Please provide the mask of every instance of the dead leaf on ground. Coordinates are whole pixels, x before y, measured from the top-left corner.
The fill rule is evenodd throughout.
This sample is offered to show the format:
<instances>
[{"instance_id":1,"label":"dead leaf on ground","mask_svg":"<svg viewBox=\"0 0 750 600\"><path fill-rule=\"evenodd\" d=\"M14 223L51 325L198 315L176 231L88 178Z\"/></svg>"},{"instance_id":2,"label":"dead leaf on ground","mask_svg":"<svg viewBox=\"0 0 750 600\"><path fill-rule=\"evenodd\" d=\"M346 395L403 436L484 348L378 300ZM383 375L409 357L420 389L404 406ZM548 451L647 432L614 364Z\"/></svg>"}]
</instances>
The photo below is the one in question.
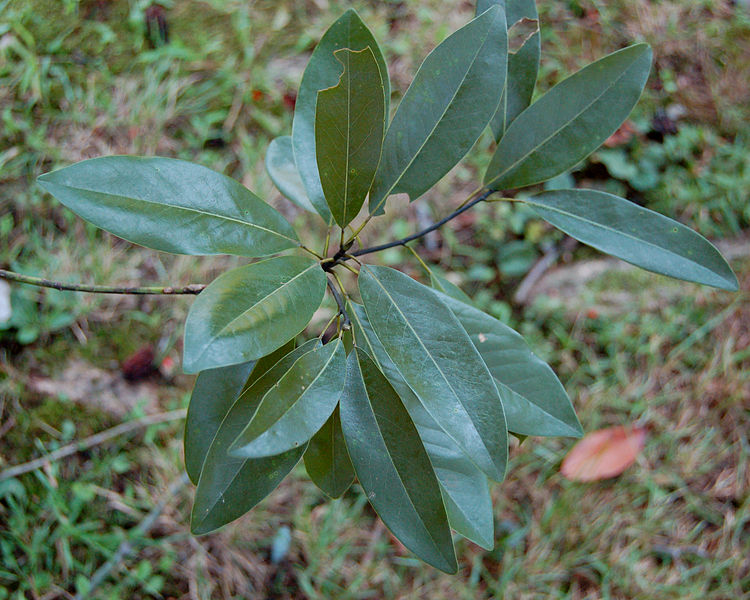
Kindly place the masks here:
<instances>
[{"instance_id":1,"label":"dead leaf on ground","mask_svg":"<svg viewBox=\"0 0 750 600\"><path fill-rule=\"evenodd\" d=\"M627 468L634 463L637 456L643 448L645 440L646 432L644 428L617 426L589 433L574 446L564 459L561 468L562 475L571 480L584 482L600 480L618 476Z\"/></svg>"}]
</instances>

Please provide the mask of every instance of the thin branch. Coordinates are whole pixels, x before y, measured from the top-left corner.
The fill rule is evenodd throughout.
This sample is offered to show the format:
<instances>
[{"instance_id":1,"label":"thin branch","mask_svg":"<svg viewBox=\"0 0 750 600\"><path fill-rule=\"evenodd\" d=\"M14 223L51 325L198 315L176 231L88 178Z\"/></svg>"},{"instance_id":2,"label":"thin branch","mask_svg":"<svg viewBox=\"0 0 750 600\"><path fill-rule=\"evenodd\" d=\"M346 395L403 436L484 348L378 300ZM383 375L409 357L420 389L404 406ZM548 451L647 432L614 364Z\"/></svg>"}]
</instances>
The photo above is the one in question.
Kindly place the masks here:
<instances>
[{"instance_id":1,"label":"thin branch","mask_svg":"<svg viewBox=\"0 0 750 600\"><path fill-rule=\"evenodd\" d=\"M334 284L330 278L326 278L327 280L327 284L335 300L339 310L339 314L343 317L344 321L341 327L343 329L349 329L351 323L346 309L345 303L341 294Z\"/></svg>"},{"instance_id":2,"label":"thin branch","mask_svg":"<svg viewBox=\"0 0 750 600\"><path fill-rule=\"evenodd\" d=\"M165 295L197 295L205 289L206 284L192 284L182 287L128 287L93 285L65 283L21 274L0 269L0 279L59 290L96 293L148 295L158 294Z\"/></svg>"},{"instance_id":3,"label":"thin branch","mask_svg":"<svg viewBox=\"0 0 750 600\"><path fill-rule=\"evenodd\" d=\"M184 419L186 415L185 408L172 411L146 416L126 422L78 441L72 442L46 455L28 462L8 468L0 473L0 482L38 469L47 464L88 449L122 435L147 426L177 420Z\"/></svg>"},{"instance_id":4,"label":"thin branch","mask_svg":"<svg viewBox=\"0 0 750 600\"><path fill-rule=\"evenodd\" d=\"M494 191L488 190L437 222L421 231L396 241L376 246L361 249L348 253L353 256L360 256L381 251L391 248L405 245L410 242L420 238L441 227L464 212L470 209L477 204L487 199Z\"/></svg>"}]
</instances>

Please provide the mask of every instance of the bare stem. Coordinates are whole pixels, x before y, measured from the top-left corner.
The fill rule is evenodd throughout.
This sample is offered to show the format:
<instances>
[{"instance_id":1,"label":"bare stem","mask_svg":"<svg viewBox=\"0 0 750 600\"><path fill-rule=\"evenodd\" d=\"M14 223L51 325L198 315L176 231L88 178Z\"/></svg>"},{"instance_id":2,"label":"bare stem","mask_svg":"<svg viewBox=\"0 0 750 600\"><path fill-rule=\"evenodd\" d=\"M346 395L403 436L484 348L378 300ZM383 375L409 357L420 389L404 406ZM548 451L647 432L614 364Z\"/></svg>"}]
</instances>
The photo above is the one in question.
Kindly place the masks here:
<instances>
[{"instance_id":1,"label":"bare stem","mask_svg":"<svg viewBox=\"0 0 750 600\"><path fill-rule=\"evenodd\" d=\"M465 203L459 208L434 224L416 233L399 240L376 246L361 249L348 253L352 256L360 256L381 251L387 249L400 246L404 246L410 242L420 238L441 227L464 212L470 209L477 204L486 200L494 191L488 190L467 203Z\"/></svg>"},{"instance_id":2,"label":"bare stem","mask_svg":"<svg viewBox=\"0 0 750 600\"><path fill-rule=\"evenodd\" d=\"M152 294L173 295L185 294L196 295L205 290L206 284L192 284L182 287L129 287L94 285L64 283L17 273L0 269L0 278L21 283L60 290L96 293L125 294L146 295Z\"/></svg>"},{"instance_id":3,"label":"bare stem","mask_svg":"<svg viewBox=\"0 0 750 600\"><path fill-rule=\"evenodd\" d=\"M344 319L341 329L350 329L350 320L346 308L345 302L341 294L330 278L327 278L327 284L337 304L339 313ZM334 277L337 276L333 272Z\"/></svg>"}]
</instances>

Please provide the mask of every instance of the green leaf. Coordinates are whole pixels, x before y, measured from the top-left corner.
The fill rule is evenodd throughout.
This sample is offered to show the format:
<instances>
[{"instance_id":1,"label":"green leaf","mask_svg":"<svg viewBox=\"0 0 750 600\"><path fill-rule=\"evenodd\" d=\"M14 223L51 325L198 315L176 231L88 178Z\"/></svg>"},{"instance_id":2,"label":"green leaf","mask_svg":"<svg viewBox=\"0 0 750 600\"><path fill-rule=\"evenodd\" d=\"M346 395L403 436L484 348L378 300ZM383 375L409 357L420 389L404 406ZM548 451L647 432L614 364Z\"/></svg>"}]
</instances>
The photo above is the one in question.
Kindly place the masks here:
<instances>
[{"instance_id":1,"label":"green leaf","mask_svg":"<svg viewBox=\"0 0 750 600\"><path fill-rule=\"evenodd\" d=\"M462 450L483 472L496 481L503 480L507 462L507 431L502 401L484 362L455 316L438 298L434 291L392 268L363 266L359 278L359 287L369 322L389 356L427 411Z\"/></svg>"},{"instance_id":2,"label":"green leaf","mask_svg":"<svg viewBox=\"0 0 750 600\"><path fill-rule=\"evenodd\" d=\"M497 76L498 70L504 73L507 56L507 36L504 12L496 7L479 16L447 38L427 56L402 100L386 133L381 160L370 195L369 206L370 213L379 214L388 195L404 192L414 201L449 171L471 148L484 130L497 109L505 80Z\"/></svg>"},{"instance_id":3,"label":"green leaf","mask_svg":"<svg viewBox=\"0 0 750 600\"><path fill-rule=\"evenodd\" d=\"M508 428L512 432L527 435L581 437L582 429L566 391L551 368L534 354L520 335L497 319L465 303L439 293L439 298L448 306L466 331L493 376L502 396Z\"/></svg>"},{"instance_id":4,"label":"green leaf","mask_svg":"<svg viewBox=\"0 0 750 600\"><path fill-rule=\"evenodd\" d=\"M395 391L374 363L362 349L356 348L347 361L346 384L340 407L342 428L356 474L371 504L385 524L404 545L421 559L442 571L454 574L458 569L449 526L436 476L416 429Z\"/></svg>"},{"instance_id":5,"label":"green leaf","mask_svg":"<svg viewBox=\"0 0 750 600\"><path fill-rule=\"evenodd\" d=\"M430 271L430 284L433 288L467 304L472 304L471 298L456 285L445 278Z\"/></svg>"},{"instance_id":6,"label":"green leaf","mask_svg":"<svg viewBox=\"0 0 750 600\"><path fill-rule=\"evenodd\" d=\"M494 4L505 5L506 19L509 35L509 49L506 82L500 105L490 124L496 141L501 139L508 125L524 110L528 107L531 101L538 73L541 53L541 38L538 26L538 15L535 0L478 0L477 5L477 14L481 14ZM511 47L516 29L530 21L537 21L537 31L522 40L522 45L514 51Z\"/></svg>"},{"instance_id":7,"label":"green leaf","mask_svg":"<svg viewBox=\"0 0 750 600\"><path fill-rule=\"evenodd\" d=\"M320 215L328 222L332 216L326 202L318 170L316 155L315 118L317 95L319 91L337 85L341 72L341 64L334 55L335 50L346 48L357 51L370 47L375 56L383 78L384 88L385 115L389 114L390 87L387 65L375 38L353 9L349 9L327 30L313 52L302 78L295 106L292 135L295 161L308 196Z\"/></svg>"},{"instance_id":8,"label":"green leaf","mask_svg":"<svg viewBox=\"0 0 750 600\"><path fill-rule=\"evenodd\" d=\"M230 454L237 457L258 458L278 454L305 444L322 427L337 405L344 385L346 356L341 339L337 339L300 357L284 376L267 392L246 428L241 432L230 449Z\"/></svg>"},{"instance_id":9,"label":"green leaf","mask_svg":"<svg viewBox=\"0 0 750 600\"><path fill-rule=\"evenodd\" d=\"M211 443L223 419L239 395L255 364L251 361L235 365L202 371L198 376L190 399L185 426L184 439L185 465L191 482L197 483L203 463Z\"/></svg>"},{"instance_id":10,"label":"green leaf","mask_svg":"<svg viewBox=\"0 0 750 600\"><path fill-rule=\"evenodd\" d=\"M487 187L498 190L524 187L545 181L569 169L585 158L613 133L627 117L638 100L650 70L652 54L648 44L638 44L611 54L589 65L558 84L519 115L509 127L499 144L485 175L484 182Z\"/></svg>"},{"instance_id":11,"label":"green leaf","mask_svg":"<svg viewBox=\"0 0 750 600\"><path fill-rule=\"evenodd\" d=\"M418 430L439 482L450 526L460 534L488 550L494 546L494 529L492 505L487 478L464 454L461 450L426 411L387 354L371 327L363 306L350 302L349 313L359 342L374 359L376 363L398 394Z\"/></svg>"},{"instance_id":12,"label":"green leaf","mask_svg":"<svg viewBox=\"0 0 750 600\"><path fill-rule=\"evenodd\" d=\"M338 405L333 413L321 428L311 439L303 458L307 472L313 482L326 494L333 499L341 496L347 491L354 480L354 470L348 452L341 427L340 413Z\"/></svg>"},{"instance_id":13,"label":"green leaf","mask_svg":"<svg viewBox=\"0 0 750 600\"><path fill-rule=\"evenodd\" d=\"M345 68L337 86L318 92L315 128L317 162L323 190L330 210L339 226L343 228L357 215L363 204L373 179L380 157L385 127L385 106L383 94L383 80L374 53L368 47L360 51L345 49L337 50L334 54Z\"/></svg>"},{"instance_id":14,"label":"green leaf","mask_svg":"<svg viewBox=\"0 0 750 600\"><path fill-rule=\"evenodd\" d=\"M703 284L731 291L738 291L737 278L718 250L702 236L674 220L613 195L598 191L577 189L573 190L553 190L523 200L543 218L569 235L586 244L644 269L679 279Z\"/></svg>"},{"instance_id":15,"label":"green leaf","mask_svg":"<svg viewBox=\"0 0 750 600\"><path fill-rule=\"evenodd\" d=\"M271 352L304 329L321 303L326 287L325 274L316 261L304 257L280 256L233 269L219 276L197 297L189 311L185 327L183 370L188 373L257 359Z\"/></svg>"},{"instance_id":16,"label":"green leaf","mask_svg":"<svg viewBox=\"0 0 750 600\"><path fill-rule=\"evenodd\" d=\"M308 198L294 160L291 136L281 136L276 138L269 144L265 161L266 170L277 189L288 199L305 210L313 213L317 211Z\"/></svg>"},{"instance_id":17,"label":"green leaf","mask_svg":"<svg viewBox=\"0 0 750 600\"><path fill-rule=\"evenodd\" d=\"M279 360L294 349L295 343L294 339L271 354L258 360L220 368L203 371L197 377L188 408L184 434L184 445L186 470L192 482L197 483L204 460L213 439L227 413L240 394Z\"/></svg>"},{"instance_id":18,"label":"green leaf","mask_svg":"<svg viewBox=\"0 0 750 600\"><path fill-rule=\"evenodd\" d=\"M265 394L292 366L298 359L314 347L318 340L311 340L290 353L274 365L239 396L225 417L212 443L205 460L198 484L191 519L191 529L194 534L208 533L243 515L270 493L292 469L304 452L304 447L294 449L280 455L257 459L234 458L227 453L229 447L251 418Z\"/></svg>"},{"instance_id":19,"label":"green leaf","mask_svg":"<svg viewBox=\"0 0 750 600\"><path fill-rule=\"evenodd\" d=\"M292 226L276 211L235 180L202 166L176 159L109 156L84 161L39 177L39 183L67 207L95 225L131 242L165 252L194 255L231 254L254 257L270 255L300 245Z\"/></svg>"},{"instance_id":20,"label":"green leaf","mask_svg":"<svg viewBox=\"0 0 750 600\"><path fill-rule=\"evenodd\" d=\"M506 0L505 17L508 24L508 66L504 92L498 111L493 118L491 125L496 141L500 141L508 127L531 103L539 67L539 60L542 54L541 35L539 31L539 14L534 0ZM529 35L524 33L527 25L536 23L536 31ZM518 35L528 35L520 40L522 45L516 49L512 49Z\"/></svg>"}]
</instances>

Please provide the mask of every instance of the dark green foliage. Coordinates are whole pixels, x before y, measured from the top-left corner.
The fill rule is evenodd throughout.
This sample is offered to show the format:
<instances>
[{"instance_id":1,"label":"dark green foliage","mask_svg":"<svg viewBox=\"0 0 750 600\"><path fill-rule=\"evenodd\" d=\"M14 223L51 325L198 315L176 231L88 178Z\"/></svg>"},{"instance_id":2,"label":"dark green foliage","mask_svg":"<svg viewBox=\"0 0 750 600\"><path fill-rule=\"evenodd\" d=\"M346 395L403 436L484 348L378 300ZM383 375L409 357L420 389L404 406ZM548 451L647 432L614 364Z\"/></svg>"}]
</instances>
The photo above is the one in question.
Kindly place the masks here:
<instances>
[{"instance_id":1,"label":"dark green foliage","mask_svg":"<svg viewBox=\"0 0 750 600\"><path fill-rule=\"evenodd\" d=\"M725 260L707 240L673 220L601 191L568 189L499 196L498 191L527 187L561 175L595 150L624 120L638 100L650 70L651 50L644 43L620 50L580 70L530 105L539 64L539 30L533 0L478 1L477 17L441 42L423 63L389 123L390 86L387 66L376 40L354 11L348 11L327 30L313 53L301 83L291 135L277 138L269 147L265 166L281 193L301 207L318 213L329 226L328 240L308 249L281 215L235 181L203 167L172 159L111 157L89 160L43 176L40 182L64 204L92 223L124 238L158 250L187 254L231 254L257 258L289 250L307 255L287 254L240 266L221 275L196 298L186 321L183 368L198 374L185 431L186 468L197 489L191 524L195 534L208 533L241 516L270 493L303 457L311 479L330 497L340 497L356 478L376 511L404 545L426 562L449 573L458 570L450 529L488 549L495 545L488 479L502 481L506 471L509 431L522 436L581 436L582 430L566 392L550 367L536 356L519 334L475 307L465 293L445 278L430 273L429 287L391 268L359 264L359 259L384 247L360 248L358 234L383 209L390 194L406 192L414 201L456 165L490 125L498 144L480 189L465 200L462 210L484 201L516 201L579 241L651 271L732 291L738 284ZM328 343L313 339L295 349L295 338L305 330L322 302L327 284L338 308L334 334ZM338 273L345 267L358 272L359 305L343 286ZM369 215L356 227L351 226L369 194ZM533 26L518 40L519 27ZM406 245L403 239L385 246Z\"/></svg>"}]
</instances>

